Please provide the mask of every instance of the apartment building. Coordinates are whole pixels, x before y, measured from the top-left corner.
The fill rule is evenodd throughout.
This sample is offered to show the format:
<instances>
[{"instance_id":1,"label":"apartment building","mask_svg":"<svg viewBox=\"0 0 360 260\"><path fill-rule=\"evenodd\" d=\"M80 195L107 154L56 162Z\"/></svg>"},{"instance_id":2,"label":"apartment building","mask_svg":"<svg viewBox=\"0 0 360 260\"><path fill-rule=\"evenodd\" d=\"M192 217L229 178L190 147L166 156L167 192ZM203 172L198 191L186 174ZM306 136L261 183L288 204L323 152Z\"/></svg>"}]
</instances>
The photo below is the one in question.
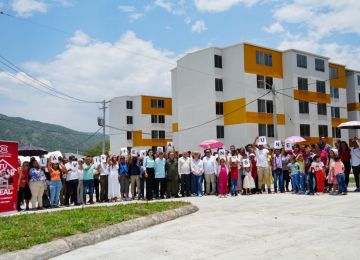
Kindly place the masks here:
<instances>
[{"instance_id":1,"label":"apartment building","mask_svg":"<svg viewBox=\"0 0 360 260\"><path fill-rule=\"evenodd\" d=\"M142 95L140 96L123 96L113 98L109 104L109 118L110 152L114 154L119 154L121 148L124 147L142 149L154 148L160 146L165 147L168 142L172 141L171 135L172 113L172 99L166 97L146 96Z\"/></svg>"},{"instance_id":2,"label":"apartment building","mask_svg":"<svg viewBox=\"0 0 360 260\"><path fill-rule=\"evenodd\" d=\"M360 71L353 70L347 69L346 71L347 93L347 103L348 117L349 121L360 121ZM349 130L349 137L352 138L356 136L359 137L360 131L358 130Z\"/></svg>"},{"instance_id":3,"label":"apartment building","mask_svg":"<svg viewBox=\"0 0 360 260\"><path fill-rule=\"evenodd\" d=\"M310 142L318 141L321 136L328 137L328 142L333 142L333 137L348 140L348 130L337 130L336 126L348 119L347 108L345 66L328 62L330 58L296 50L280 51L247 43L243 43L224 48L211 47L188 54L177 61L177 66L172 71L173 123L172 127L175 146L181 149L197 149L200 142L207 139L218 139L223 141L227 147L232 144L238 146L243 146L253 141L256 136L263 135L268 137L268 142L272 143L275 137L273 104L276 103L276 117L278 125L278 138L283 140L289 135L300 135L304 137ZM271 91L273 86L276 91Z\"/></svg>"}]
</instances>

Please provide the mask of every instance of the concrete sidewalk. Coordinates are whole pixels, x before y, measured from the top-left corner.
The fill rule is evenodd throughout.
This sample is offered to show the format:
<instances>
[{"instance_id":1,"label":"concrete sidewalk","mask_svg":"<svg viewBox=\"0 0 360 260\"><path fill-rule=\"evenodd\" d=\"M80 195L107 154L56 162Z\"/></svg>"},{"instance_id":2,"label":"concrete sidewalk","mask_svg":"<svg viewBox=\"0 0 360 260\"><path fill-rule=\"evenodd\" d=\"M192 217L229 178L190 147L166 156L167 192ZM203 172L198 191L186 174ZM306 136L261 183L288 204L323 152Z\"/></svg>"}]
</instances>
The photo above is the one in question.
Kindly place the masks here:
<instances>
[{"instance_id":1,"label":"concrete sidewalk","mask_svg":"<svg viewBox=\"0 0 360 260\"><path fill-rule=\"evenodd\" d=\"M237 259L242 258L257 259L357 259L360 254L360 193L350 193L346 196L333 196L326 194L311 196L286 194L258 195L223 198L218 198L214 196L184 199L190 201L200 209L197 213L143 230L86 247L81 248L58 257L56 259L157 259Z\"/></svg>"}]
</instances>

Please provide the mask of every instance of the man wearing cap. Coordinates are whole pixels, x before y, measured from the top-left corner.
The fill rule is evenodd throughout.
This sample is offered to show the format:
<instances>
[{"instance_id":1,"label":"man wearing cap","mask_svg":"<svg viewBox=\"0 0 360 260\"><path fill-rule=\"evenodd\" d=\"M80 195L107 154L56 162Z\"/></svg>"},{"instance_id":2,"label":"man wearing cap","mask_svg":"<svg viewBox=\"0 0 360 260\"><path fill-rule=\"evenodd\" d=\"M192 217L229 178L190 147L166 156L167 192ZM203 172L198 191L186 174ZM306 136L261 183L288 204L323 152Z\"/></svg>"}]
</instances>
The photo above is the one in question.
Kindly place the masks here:
<instances>
[{"instance_id":1,"label":"man wearing cap","mask_svg":"<svg viewBox=\"0 0 360 260\"><path fill-rule=\"evenodd\" d=\"M178 159L178 170L181 180L181 193L183 197L188 196L190 196L190 182L191 162L191 158L190 160L188 151L184 151L182 157Z\"/></svg>"},{"instance_id":2,"label":"man wearing cap","mask_svg":"<svg viewBox=\"0 0 360 260\"><path fill-rule=\"evenodd\" d=\"M175 156L174 152L169 152L169 157L166 161L165 166L166 177L167 197L169 198L172 196L178 198L178 194L179 182L178 183L179 177L178 166L178 162L175 158Z\"/></svg>"},{"instance_id":3,"label":"man wearing cap","mask_svg":"<svg viewBox=\"0 0 360 260\"><path fill-rule=\"evenodd\" d=\"M261 193L262 179L264 176L265 178L268 191L269 195L271 192L270 179L270 175L268 159L269 150L263 147L265 146L261 145L257 145L257 142L259 137L256 137L253 143L253 149L255 150L257 171L258 177L258 185L259 193Z\"/></svg>"},{"instance_id":4,"label":"man wearing cap","mask_svg":"<svg viewBox=\"0 0 360 260\"><path fill-rule=\"evenodd\" d=\"M79 205L78 202L77 198L78 180L78 168L73 166L72 162L76 162L76 158L73 155L69 157L69 162L65 164L66 172L66 189L65 202L65 206L69 206L73 201L74 205ZM71 196L71 200L69 203L70 195Z\"/></svg>"},{"instance_id":5,"label":"man wearing cap","mask_svg":"<svg viewBox=\"0 0 360 260\"><path fill-rule=\"evenodd\" d=\"M359 142L357 138L354 138L352 141L351 156L351 160L352 168L355 179L356 187L355 192L360 192L359 180L360 168L360 151Z\"/></svg>"},{"instance_id":6,"label":"man wearing cap","mask_svg":"<svg viewBox=\"0 0 360 260\"><path fill-rule=\"evenodd\" d=\"M212 156L210 148L205 151L205 157L201 160L203 160L204 174L205 177L206 187L205 191L207 195L215 195L216 191L216 177L215 173L217 172L217 165L216 160L214 156Z\"/></svg>"}]
</instances>

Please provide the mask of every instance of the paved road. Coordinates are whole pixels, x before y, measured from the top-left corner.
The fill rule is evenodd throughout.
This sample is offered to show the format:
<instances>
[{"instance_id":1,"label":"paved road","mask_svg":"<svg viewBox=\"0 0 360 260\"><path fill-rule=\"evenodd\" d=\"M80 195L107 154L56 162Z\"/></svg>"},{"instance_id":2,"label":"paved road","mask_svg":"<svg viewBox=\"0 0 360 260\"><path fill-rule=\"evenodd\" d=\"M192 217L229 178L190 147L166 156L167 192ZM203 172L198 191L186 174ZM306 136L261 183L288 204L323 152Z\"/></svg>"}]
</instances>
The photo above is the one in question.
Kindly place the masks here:
<instances>
[{"instance_id":1,"label":"paved road","mask_svg":"<svg viewBox=\"0 0 360 260\"><path fill-rule=\"evenodd\" d=\"M242 196L230 198L218 198L213 196L187 199L200 208L197 213L169 222L127 235L102 242L95 245L81 248L56 258L57 259L198 259L332 259L360 259L360 193L350 193L346 196L333 196L327 195L311 196L284 194Z\"/></svg>"}]
</instances>

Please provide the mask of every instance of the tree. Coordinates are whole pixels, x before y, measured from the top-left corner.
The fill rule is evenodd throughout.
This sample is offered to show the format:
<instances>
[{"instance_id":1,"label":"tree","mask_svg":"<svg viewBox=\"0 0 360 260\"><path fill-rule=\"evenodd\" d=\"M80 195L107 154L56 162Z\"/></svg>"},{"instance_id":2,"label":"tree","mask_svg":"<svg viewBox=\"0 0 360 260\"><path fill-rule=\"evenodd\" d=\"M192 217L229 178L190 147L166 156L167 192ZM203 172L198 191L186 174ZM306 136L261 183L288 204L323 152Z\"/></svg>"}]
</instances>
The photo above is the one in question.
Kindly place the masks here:
<instances>
[{"instance_id":1,"label":"tree","mask_svg":"<svg viewBox=\"0 0 360 260\"><path fill-rule=\"evenodd\" d=\"M88 156L92 157L101 155L102 153L102 141L101 141L92 146L85 151L85 155ZM108 140L106 140L105 145L105 154L108 154L110 149L110 141Z\"/></svg>"}]
</instances>

